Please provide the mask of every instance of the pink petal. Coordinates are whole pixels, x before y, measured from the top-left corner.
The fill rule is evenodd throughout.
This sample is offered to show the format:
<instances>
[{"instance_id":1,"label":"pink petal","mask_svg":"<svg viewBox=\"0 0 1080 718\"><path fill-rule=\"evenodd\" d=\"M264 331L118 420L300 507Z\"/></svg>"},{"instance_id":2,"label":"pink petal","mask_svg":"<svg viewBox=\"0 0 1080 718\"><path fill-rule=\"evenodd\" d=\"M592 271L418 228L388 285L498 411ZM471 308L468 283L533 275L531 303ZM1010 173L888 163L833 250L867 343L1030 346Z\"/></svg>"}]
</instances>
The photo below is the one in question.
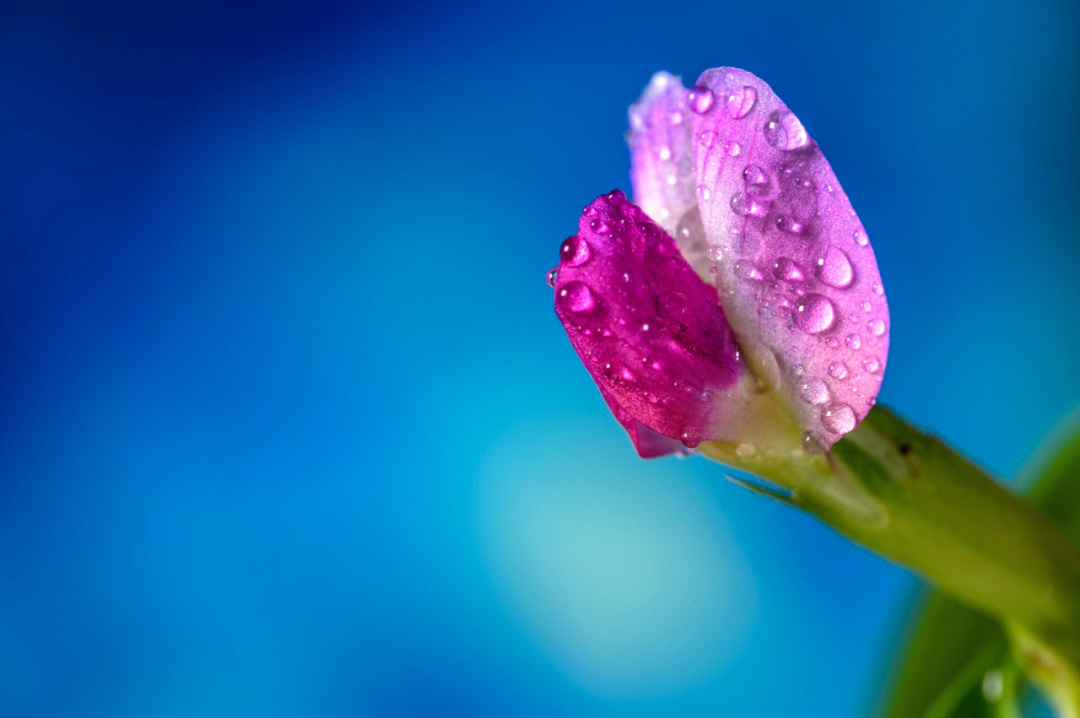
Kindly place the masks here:
<instances>
[{"instance_id":1,"label":"pink petal","mask_svg":"<svg viewBox=\"0 0 1080 718\"><path fill-rule=\"evenodd\" d=\"M716 298L715 289L701 280L682 258L674 241L618 190L597 199L584 212L579 224L579 235L564 241L554 283L556 311L581 359L642 456L654 456L674 450L678 444L661 440L656 434L693 446L705 438L717 438L717 411L727 405L721 398L737 388L740 366L734 337Z\"/></svg>"},{"instance_id":2,"label":"pink petal","mask_svg":"<svg viewBox=\"0 0 1080 718\"><path fill-rule=\"evenodd\" d=\"M802 125L764 82L746 71L724 67L704 72L693 88L684 91L669 80L662 95L648 89L636 107L688 107L694 176L679 188L692 188L697 202L676 221L676 238L701 232L707 240L706 258L695 249L686 254L700 276L715 279L724 309L753 371L776 387L808 436L808 445L826 446L854 427L874 402L880 386L888 349L888 310L874 255L863 228L823 154ZM631 130L634 168L645 167L650 144L642 138L661 138L673 132L685 137L685 121L672 127L657 126L663 115L653 110L647 135ZM671 188L658 189L648 173L634 171L634 193L643 207L676 206ZM686 157L672 157L669 161L679 166Z\"/></svg>"}]
</instances>

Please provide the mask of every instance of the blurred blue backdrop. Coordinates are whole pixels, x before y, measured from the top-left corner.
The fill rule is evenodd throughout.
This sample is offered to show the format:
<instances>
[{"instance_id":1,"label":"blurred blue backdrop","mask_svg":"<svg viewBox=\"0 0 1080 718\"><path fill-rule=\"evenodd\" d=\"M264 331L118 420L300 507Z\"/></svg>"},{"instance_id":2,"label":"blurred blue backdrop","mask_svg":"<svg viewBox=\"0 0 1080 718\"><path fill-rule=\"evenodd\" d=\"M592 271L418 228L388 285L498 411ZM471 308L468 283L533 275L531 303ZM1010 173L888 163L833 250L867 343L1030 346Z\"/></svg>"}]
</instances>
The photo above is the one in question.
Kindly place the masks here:
<instances>
[{"instance_id":1,"label":"blurred blue backdrop","mask_svg":"<svg viewBox=\"0 0 1080 718\"><path fill-rule=\"evenodd\" d=\"M873 706L916 581L801 515L724 482L720 468L701 460L639 462L564 337L543 278L585 204L612 187L627 188L626 108L660 68L692 79L707 66L740 65L763 77L802 119L826 153L873 239L892 310L892 348L882 399L1007 477L1080 400L1076 357L1080 303L1080 52L1077 2L966 2L933 11L924 3L608 3L599 7L558 0L537 5L495 3L456 8L415 3L310 7L308 3L155 5L37 2L0 4L0 713L6 716L863 715Z\"/></svg>"}]
</instances>

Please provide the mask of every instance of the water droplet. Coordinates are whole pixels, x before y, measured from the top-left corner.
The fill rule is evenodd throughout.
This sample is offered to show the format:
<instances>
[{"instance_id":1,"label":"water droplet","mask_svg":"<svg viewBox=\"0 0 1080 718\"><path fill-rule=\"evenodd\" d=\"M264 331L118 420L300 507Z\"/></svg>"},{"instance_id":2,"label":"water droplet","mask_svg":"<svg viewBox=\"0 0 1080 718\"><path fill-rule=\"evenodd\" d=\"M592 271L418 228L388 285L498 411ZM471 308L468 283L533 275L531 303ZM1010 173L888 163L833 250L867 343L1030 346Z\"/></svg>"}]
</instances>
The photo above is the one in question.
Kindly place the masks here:
<instances>
[{"instance_id":1,"label":"water droplet","mask_svg":"<svg viewBox=\"0 0 1080 718\"><path fill-rule=\"evenodd\" d=\"M856 416L853 410L849 405L842 403L834 403L826 407L821 415L822 426L831 433L842 434L850 432L856 426Z\"/></svg>"},{"instance_id":2,"label":"water droplet","mask_svg":"<svg viewBox=\"0 0 1080 718\"><path fill-rule=\"evenodd\" d=\"M886 329L885 322L880 319L872 319L867 326L868 330L875 336L879 337L885 334Z\"/></svg>"},{"instance_id":3,"label":"water droplet","mask_svg":"<svg viewBox=\"0 0 1080 718\"><path fill-rule=\"evenodd\" d=\"M681 249L688 254L699 254L706 241L706 237L702 223L699 208L695 206L682 216L676 228L675 237Z\"/></svg>"},{"instance_id":4,"label":"water droplet","mask_svg":"<svg viewBox=\"0 0 1080 718\"><path fill-rule=\"evenodd\" d=\"M835 308L831 301L822 295L814 293L809 293L800 298L795 309L795 323L803 331L810 334L816 334L828 330L833 326L836 316Z\"/></svg>"},{"instance_id":5,"label":"water droplet","mask_svg":"<svg viewBox=\"0 0 1080 718\"><path fill-rule=\"evenodd\" d=\"M805 224L790 215L780 215L776 220L777 227L782 231L791 234L802 234L805 230Z\"/></svg>"},{"instance_id":6,"label":"water droplet","mask_svg":"<svg viewBox=\"0 0 1080 718\"><path fill-rule=\"evenodd\" d=\"M698 138L699 142L706 148L712 147L715 143L717 139L717 134L715 131L707 129L699 133Z\"/></svg>"},{"instance_id":7,"label":"water droplet","mask_svg":"<svg viewBox=\"0 0 1080 718\"><path fill-rule=\"evenodd\" d=\"M825 342L826 346L832 349L836 349L840 347L840 342L838 338L833 336L826 339Z\"/></svg>"},{"instance_id":8,"label":"water droplet","mask_svg":"<svg viewBox=\"0 0 1080 718\"><path fill-rule=\"evenodd\" d=\"M743 86L742 88L734 91L727 98L725 103L728 114L734 119L739 119L745 117L753 108L757 98L757 93L756 89L750 86Z\"/></svg>"},{"instance_id":9,"label":"water droplet","mask_svg":"<svg viewBox=\"0 0 1080 718\"><path fill-rule=\"evenodd\" d=\"M579 281L571 281L558 291L558 300L569 310L575 312L589 312L596 308L596 301L591 291L587 285Z\"/></svg>"},{"instance_id":10,"label":"water droplet","mask_svg":"<svg viewBox=\"0 0 1080 718\"><path fill-rule=\"evenodd\" d=\"M883 286L879 283L874 283L871 288L873 292L879 296L882 296L884 293Z\"/></svg>"},{"instance_id":11,"label":"water droplet","mask_svg":"<svg viewBox=\"0 0 1080 718\"><path fill-rule=\"evenodd\" d=\"M769 116L764 126L763 130L766 141L772 146L783 151L791 151L799 149L807 145L809 141L809 137L801 123L795 115L789 111L774 110Z\"/></svg>"},{"instance_id":12,"label":"water droplet","mask_svg":"<svg viewBox=\"0 0 1080 718\"><path fill-rule=\"evenodd\" d=\"M683 431L680 437L681 442L688 448L693 448L700 444L700 438L696 433L689 431Z\"/></svg>"},{"instance_id":13,"label":"water droplet","mask_svg":"<svg viewBox=\"0 0 1080 718\"><path fill-rule=\"evenodd\" d=\"M741 173L748 192L752 194L763 194L768 191L769 179L768 174L760 166L753 164L748 164Z\"/></svg>"},{"instance_id":14,"label":"water droplet","mask_svg":"<svg viewBox=\"0 0 1080 718\"><path fill-rule=\"evenodd\" d=\"M741 216L753 216L759 217L767 215L767 209L764 203L760 202L744 192L734 193L730 201L731 210Z\"/></svg>"},{"instance_id":15,"label":"water droplet","mask_svg":"<svg viewBox=\"0 0 1080 718\"><path fill-rule=\"evenodd\" d=\"M728 156L734 157L738 156L741 152L741 147L738 142L730 141L725 144L724 149Z\"/></svg>"},{"instance_id":16,"label":"water droplet","mask_svg":"<svg viewBox=\"0 0 1080 718\"><path fill-rule=\"evenodd\" d=\"M669 120L673 126L677 126L681 125L684 120L684 116L681 111L675 110L669 114Z\"/></svg>"},{"instance_id":17,"label":"water droplet","mask_svg":"<svg viewBox=\"0 0 1080 718\"><path fill-rule=\"evenodd\" d=\"M669 147L665 146L660 148L658 153L659 157L662 161L668 161L671 157L671 151Z\"/></svg>"},{"instance_id":18,"label":"water droplet","mask_svg":"<svg viewBox=\"0 0 1080 718\"><path fill-rule=\"evenodd\" d=\"M711 90L707 87L698 85L691 88L687 95L687 101L691 110L699 114L705 114L711 109L714 103L714 96Z\"/></svg>"},{"instance_id":19,"label":"water droplet","mask_svg":"<svg viewBox=\"0 0 1080 718\"><path fill-rule=\"evenodd\" d=\"M560 253L562 260L571 266L580 266L588 261L591 253L588 243L583 239L578 236L572 236L563 241L560 249Z\"/></svg>"},{"instance_id":20,"label":"water droplet","mask_svg":"<svg viewBox=\"0 0 1080 718\"><path fill-rule=\"evenodd\" d=\"M847 346L854 350L858 350L861 346L861 338L856 334L850 334L846 337L845 342Z\"/></svg>"},{"instance_id":21,"label":"water droplet","mask_svg":"<svg viewBox=\"0 0 1080 718\"><path fill-rule=\"evenodd\" d=\"M848 368L842 362L836 362L831 364L828 371L830 376L838 380L844 380L848 375Z\"/></svg>"},{"instance_id":22,"label":"water droplet","mask_svg":"<svg viewBox=\"0 0 1080 718\"><path fill-rule=\"evenodd\" d=\"M764 279L764 275L756 264L747 260L740 260L736 262L734 271L737 276L742 279L755 282L759 282Z\"/></svg>"},{"instance_id":23,"label":"water droplet","mask_svg":"<svg viewBox=\"0 0 1080 718\"><path fill-rule=\"evenodd\" d=\"M825 284L835 288L843 289L851 285L854 277L854 272L850 261L841 249L835 246L830 246L823 257L817 260L817 273L820 280Z\"/></svg>"},{"instance_id":24,"label":"water droplet","mask_svg":"<svg viewBox=\"0 0 1080 718\"><path fill-rule=\"evenodd\" d=\"M804 281L805 276L801 268L792 260L786 257L780 257L774 264L773 270L774 276L778 279L789 282L800 282Z\"/></svg>"},{"instance_id":25,"label":"water droplet","mask_svg":"<svg viewBox=\"0 0 1080 718\"><path fill-rule=\"evenodd\" d=\"M868 239L866 234L860 230L855 230L853 233L853 238L857 245L865 247L868 243Z\"/></svg>"},{"instance_id":26,"label":"water droplet","mask_svg":"<svg viewBox=\"0 0 1080 718\"><path fill-rule=\"evenodd\" d=\"M996 668L986 672L983 677L981 688L982 694L986 701L993 703L1000 701L1004 692L1004 679L1001 670Z\"/></svg>"},{"instance_id":27,"label":"water droplet","mask_svg":"<svg viewBox=\"0 0 1080 718\"><path fill-rule=\"evenodd\" d=\"M871 356L864 359L862 363L863 368L869 373L874 374L880 370L880 361L875 357Z\"/></svg>"},{"instance_id":28,"label":"water droplet","mask_svg":"<svg viewBox=\"0 0 1080 718\"><path fill-rule=\"evenodd\" d=\"M826 447L824 439L820 433L815 431L805 431L802 437L802 446L805 452L812 455L820 454L825 451Z\"/></svg>"},{"instance_id":29,"label":"water droplet","mask_svg":"<svg viewBox=\"0 0 1080 718\"><path fill-rule=\"evenodd\" d=\"M872 304L868 301L863 301L860 306L864 312L869 313L872 311Z\"/></svg>"},{"instance_id":30,"label":"water droplet","mask_svg":"<svg viewBox=\"0 0 1080 718\"><path fill-rule=\"evenodd\" d=\"M625 381L629 382L633 382L636 378L632 371L626 367L622 367L618 373L619 377Z\"/></svg>"},{"instance_id":31,"label":"water droplet","mask_svg":"<svg viewBox=\"0 0 1080 718\"><path fill-rule=\"evenodd\" d=\"M593 231L598 234L605 234L609 232L610 228L607 222L602 219L597 218L590 221L590 226Z\"/></svg>"},{"instance_id":32,"label":"water droplet","mask_svg":"<svg viewBox=\"0 0 1080 718\"><path fill-rule=\"evenodd\" d=\"M824 404L829 398L828 389L823 380L816 378L809 378L799 384L799 395L802 400L808 404L817 405Z\"/></svg>"},{"instance_id":33,"label":"water droplet","mask_svg":"<svg viewBox=\"0 0 1080 718\"><path fill-rule=\"evenodd\" d=\"M647 393L646 396L647 401L652 404L655 404L659 403L659 397L656 395L651 393Z\"/></svg>"},{"instance_id":34,"label":"water droplet","mask_svg":"<svg viewBox=\"0 0 1080 718\"><path fill-rule=\"evenodd\" d=\"M723 253L722 249L720 245L711 245L708 250L708 255L709 259L715 262L720 262L723 258Z\"/></svg>"},{"instance_id":35,"label":"water droplet","mask_svg":"<svg viewBox=\"0 0 1080 718\"><path fill-rule=\"evenodd\" d=\"M802 364L797 364L791 367L791 372L793 376L797 377L801 377L805 374L805 369Z\"/></svg>"},{"instance_id":36,"label":"water droplet","mask_svg":"<svg viewBox=\"0 0 1080 718\"><path fill-rule=\"evenodd\" d=\"M557 268L553 268L547 273L546 278L547 283L550 287L554 288L557 277L558 272Z\"/></svg>"}]
</instances>

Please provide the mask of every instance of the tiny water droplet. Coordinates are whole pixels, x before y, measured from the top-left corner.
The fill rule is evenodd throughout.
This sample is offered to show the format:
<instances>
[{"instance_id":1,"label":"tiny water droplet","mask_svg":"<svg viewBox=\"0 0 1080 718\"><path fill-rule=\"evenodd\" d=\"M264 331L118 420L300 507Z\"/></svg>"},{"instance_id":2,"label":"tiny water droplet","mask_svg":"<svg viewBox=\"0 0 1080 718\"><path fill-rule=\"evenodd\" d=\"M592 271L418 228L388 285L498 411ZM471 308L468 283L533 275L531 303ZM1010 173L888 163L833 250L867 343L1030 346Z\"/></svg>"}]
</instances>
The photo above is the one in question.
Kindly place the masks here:
<instances>
[{"instance_id":1,"label":"tiny water droplet","mask_svg":"<svg viewBox=\"0 0 1080 718\"><path fill-rule=\"evenodd\" d=\"M547 283L550 287L554 288L557 277L558 272L557 268L553 268L547 273L546 278Z\"/></svg>"},{"instance_id":2,"label":"tiny water droplet","mask_svg":"<svg viewBox=\"0 0 1080 718\"><path fill-rule=\"evenodd\" d=\"M587 285L579 281L572 281L565 285L558 293L559 300L565 307L571 311L580 313L592 311L596 306L596 301L591 291Z\"/></svg>"},{"instance_id":3,"label":"tiny water droplet","mask_svg":"<svg viewBox=\"0 0 1080 718\"><path fill-rule=\"evenodd\" d=\"M598 234L605 234L609 232L610 228L607 222L601 219L597 218L591 221L590 226L593 231Z\"/></svg>"},{"instance_id":4,"label":"tiny water droplet","mask_svg":"<svg viewBox=\"0 0 1080 718\"><path fill-rule=\"evenodd\" d=\"M861 346L861 338L856 334L850 334L846 337L845 342L847 346L854 350L858 350Z\"/></svg>"},{"instance_id":5,"label":"tiny water droplet","mask_svg":"<svg viewBox=\"0 0 1080 718\"><path fill-rule=\"evenodd\" d=\"M880 319L872 319L867 326L868 330L875 336L879 337L885 334L886 328L884 321Z\"/></svg>"},{"instance_id":6,"label":"tiny water droplet","mask_svg":"<svg viewBox=\"0 0 1080 718\"><path fill-rule=\"evenodd\" d=\"M874 293L880 296L884 294L883 286L879 283L874 283L871 288Z\"/></svg>"},{"instance_id":7,"label":"tiny water droplet","mask_svg":"<svg viewBox=\"0 0 1080 718\"><path fill-rule=\"evenodd\" d=\"M836 362L831 364L828 371L831 377L838 380L844 380L848 375L848 368L842 362Z\"/></svg>"},{"instance_id":8,"label":"tiny water droplet","mask_svg":"<svg viewBox=\"0 0 1080 718\"><path fill-rule=\"evenodd\" d=\"M714 103L714 96L711 90L707 87L698 85L691 88L687 95L687 102L691 110L699 114L705 114L711 109Z\"/></svg>"},{"instance_id":9,"label":"tiny water droplet","mask_svg":"<svg viewBox=\"0 0 1080 718\"><path fill-rule=\"evenodd\" d=\"M821 415L822 426L831 433L842 434L850 432L856 426L856 416L853 409L848 405L844 403L834 403L826 407Z\"/></svg>"},{"instance_id":10,"label":"tiny water droplet","mask_svg":"<svg viewBox=\"0 0 1080 718\"><path fill-rule=\"evenodd\" d=\"M763 194L767 191L769 183L769 176L760 166L753 164L748 164L744 169L742 173L743 180L747 188L747 192L754 194Z\"/></svg>"},{"instance_id":11,"label":"tiny water droplet","mask_svg":"<svg viewBox=\"0 0 1080 718\"><path fill-rule=\"evenodd\" d=\"M823 437L819 432L813 431L805 431L801 440L803 450L807 453L813 455L819 454L825 451L826 445Z\"/></svg>"},{"instance_id":12,"label":"tiny water droplet","mask_svg":"<svg viewBox=\"0 0 1080 718\"><path fill-rule=\"evenodd\" d=\"M708 255L709 259L715 262L720 262L723 258L723 253L722 249L720 245L711 245L708 250Z\"/></svg>"},{"instance_id":13,"label":"tiny water droplet","mask_svg":"<svg viewBox=\"0 0 1080 718\"><path fill-rule=\"evenodd\" d=\"M792 366L790 370L793 376L797 377L801 377L805 374L805 370L802 364L797 364Z\"/></svg>"},{"instance_id":14,"label":"tiny water droplet","mask_svg":"<svg viewBox=\"0 0 1080 718\"><path fill-rule=\"evenodd\" d=\"M865 247L868 243L868 239L866 234L860 230L855 230L853 233L853 238L857 245Z\"/></svg>"},{"instance_id":15,"label":"tiny water droplet","mask_svg":"<svg viewBox=\"0 0 1080 718\"><path fill-rule=\"evenodd\" d=\"M806 228L804 223L789 215L780 215L776 220L777 227L782 231L791 234L802 234Z\"/></svg>"},{"instance_id":16,"label":"tiny water droplet","mask_svg":"<svg viewBox=\"0 0 1080 718\"><path fill-rule=\"evenodd\" d=\"M706 239L699 209L696 205L681 217L676 228L675 237L680 247L685 253L698 254L705 243Z\"/></svg>"},{"instance_id":17,"label":"tiny water droplet","mask_svg":"<svg viewBox=\"0 0 1080 718\"><path fill-rule=\"evenodd\" d=\"M684 120L684 116L681 111L675 110L669 114L669 120L673 126L677 126L681 125Z\"/></svg>"},{"instance_id":18,"label":"tiny water droplet","mask_svg":"<svg viewBox=\"0 0 1080 718\"><path fill-rule=\"evenodd\" d=\"M803 126L796 116L789 111L774 110L766 121L763 131L766 140L771 146L783 151L791 151L799 149L808 144L809 138Z\"/></svg>"},{"instance_id":19,"label":"tiny water droplet","mask_svg":"<svg viewBox=\"0 0 1080 718\"><path fill-rule=\"evenodd\" d=\"M715 143L717 139L717 134L715 131L707 129L699 133L698 138L699 142L706 148L712 147Z\"/></svg>"},{"instance_id":20,"label":"tiny water droplet","mask_svg":"<svg viewBox=\"0 0 1080 718\"><path fill-rule=\"evenodd\" d=\"M562 260L571 266L579 266L585 263L589 260L591 252L588 243L583 239L578 236L572 236L563 241L560 249L560 253Z\"/></svg>"},{"instance_id":21,"label":"tiny water droplet","mask_svg":"<svg viewBox=\"0 0 1080 718\"><path fill-rule=\"evenodd\" d=\"M740 278L748 281L759 282L764 279L764 275L756 264L747 260L738 260L735 265L735 274Z\"/></svg>"},{"instance_id":22,"label":"tiny water droplet","mask_svg":"<svg viewBox=\"0 0 1080 718\"><path fill-rule=\"evenodd\" d=\"M668 161L671 157L671 151L669 147L665 146L660 148L658 153L659 157L662 161Z\"/></svg>"},{"instance_id":23,"label":"tiny water droplet","mask_svg":"<svg viewBox=\"0 0 1080 718\"><path fill-rule=\"evenodd\" d=\"M850 286L854 277L854 271L850 261L844 252L836 246L830 246L823 257L818 260L817 274L820 280L825 284L834 288L843 289Z\"/></svg>"},{"instance_id":24,"label":"tiny water droplet","mask_svg":"<svg viewBox=\"0 0 1080 718\"><path fill-rule=\"evenodd\" d=\"M869 373L874 374L878 372L880 368L880 361L875 357L871 356L863 360L862 365L865 370Z\"/></svg>"},{"instance_id":25,"label":"tiny water droplet","mask_svg":"<svg viewBox=\"0 0 1080 718\"><path fill-rule=\"evenodd\" d=\"M727 98L725 103L728 114L734 119L740 119L746 116L753 108L757 98L757 93L756 89L750 86L745 86L732 92Z\"/></svg>"},{"instance_id":26,"label":"tiny water droplet","mask_svg":"<svg viewBox=\"0 0 1080 718\"><path fill-rule=\"evenodd\" d=\"M809 293L800 298L795 308L795 323L803 331L810 334L816 334L828 330L833 326L836 316L835 308L831 301L822 295L814 293Z\"/></svg>"},{"instance_id":27,"label":"tiny water droplet","mask_svg":"<svg viewBox=\"0 0 1080 718\"><path fill-rule=\"evenodd\" d=\"M806 403L814 405L824 404L829 398L828 389L823 380L813 377L803 381L799 386L799 397Z\"/></svg>"},{"instance_id":28,"label":"tiny water droplet","mask_svg":"<svg viewBox=\"0 0 1080 718\"><path fill-rule=\"evenodd\" d=\"M741 152L741 147L738 142L730 141L725 144L725 151L728 156L734 157L738 156Z\"/></svg>"},{"instance_id":29,"label":"tiny water droplet","mask_svg":"<svg viewBox=\"0 0 1080 718\"><path fill-rule=\"evenodd\" d=\"M774 264L774 276L778 279L789 282L802 282L805 278L804 272L794 261L786 257L780 257Z\"/></svg>"},{"instance_id":30,"label":"tiny water droplet","mask_svg":"<svg viewBox=\"0 0 1080 718\"><path fill-rule=\"evenodd\" d=\"M826 346L832 349L836 349L840 347L840 342L838 338L833 336L826 339L825 342Z\"/></svg>"},{"instance_id":31,"label":"tiny water droplet","mask_svg":"<svg viewBox=\"0 0 1080 718\"><path fill-rule=\"evenodd\" d=\"M751 216L759 217L767 215L767 209L765 205L744 192L739 192L732 195L730 202L731 209L736 214L742 216Z\"/></svg>"}]
</instances>

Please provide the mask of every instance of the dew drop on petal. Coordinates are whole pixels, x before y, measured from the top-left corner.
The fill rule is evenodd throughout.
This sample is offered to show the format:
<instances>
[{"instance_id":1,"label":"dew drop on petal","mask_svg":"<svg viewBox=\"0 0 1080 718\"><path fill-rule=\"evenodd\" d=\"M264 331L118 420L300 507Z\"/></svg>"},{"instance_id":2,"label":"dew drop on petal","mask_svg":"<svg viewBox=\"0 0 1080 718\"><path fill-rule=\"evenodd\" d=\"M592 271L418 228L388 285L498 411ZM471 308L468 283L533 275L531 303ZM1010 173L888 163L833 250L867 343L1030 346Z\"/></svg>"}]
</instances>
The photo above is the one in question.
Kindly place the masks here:
<instances>
[{"instance_id":1,"label":"dew drop on petal","mask_svg":"<svg viewBox=\"0 0 1080 718\"><path fill-rule=\"evenodd\" d=\"M753 216L760 217L767 215L767 207L761 202L744 192L739 192L732 195L730 202L732 211L741 216Z\"/></svg>"},{"instance_id":2,"label":"dew drop on petal","mask_svg":"<svg viewBox=\"0 0 1080 718\"><path fill-rule=\"evenodd\" d=\"M822 295L814 293L809 293L800 298L795 308L795 324L803 331L810 334L815 334L823 332L831 328L835 322L836 314L835 308L831 301Z\"/></svg>"},{"instance_id":3,"label":"dew drop on petal","mask_svg":"<svg viewBox=\"0 0 1080 718\"><path fill-rule=\"evenodd\" d=\"M799 397L806 403L814 405L824 404L829 398L829 394L828 389L824 382L820 379L812 377L801 382L799 386Z\"/></svg>"},{"instance_id":4,"label":"dew drop on petal","mask_svg":"<svg viewBox=\"0 0 1080 718\"><path fill-rule=\"evenodd\" d=\"M579 281L573 281L566 284L558 293L558 299L565 308L571 311L580 313L592 311L596 306L596 301L591 291L587 285Z\"/></svg>"},{"instance_id":5,"label":"dew drop on petal","mask_svg":"<svg viewBox=\"0 0 1080 718\"><path fill-rule=\"evenodd\" d=\"M865 247L868 243L868 239L866 234L860 230L855 230L853 233L853 238L857 245Z\"/></svg>"},{"instance_id":6,"label":"dew drop on petal","mask_svg":"<svg viewBox=\"0 0 1080 718\"><path fill-rule=\"evenodd\" d=\"M726 143L724 148L727 155L732 157L736 157L740 154L742 150L741 146L736 141L730 141Z\"/></svg>"},{"instance_id":7,"label":"dew drop on petal","mask_svg":"<svg viewBox=\"0 0 1080 718\"><path fill-rule=\"evenodd\" d=\"M820 433L815 431L805 431L801 441L803 450L812 455L823 453L826 449L826 445L824 439Z\"/></svg>"},{"instance_id":8,"label":"dew drop on petal","mask_svg":"<svg viewBox=\"0 0 1080 718\"><path fill-rule=\"evenodd\" d=\"M803 126L796 116L789 111L774 110L769 116L764 126L763 131L766 140L771 146L783 151L792 151L807 146L809 138Z\"/></svg>"},{"instance_id":9,"label":"dew drop on petal","mask_svg":"<svg viewBox=\"0 0 1080 718\"><path fill-rule=\"evenodd\" d=\"M849 334L845 340L845 344L849 347L854 350L858 350L861 346L861 338L856 334Z\"/></svg>"},{"instance_id":10,"label":"dew drop on petal","mask_svg":"<svg viewBox=\"0 0 1080 718\"><path fill-rule=\"evenodd\" d=\"M856 424L856 417L854 411L849 405L842 403L835 403L827 406L823 411L821 415L822 425L830 432L838 434L844 434L853 430Z\"/></svg>"},{"instance_id":11,"label":"dew drop on petal","mask_svg":"<svg viewBox=\"0 0 1080 718\"><path fill-rule=\"evenodd\" d=\"M879 337L885 334L886 328L884 321L880 319L872 319L867 326L868 330L875 336Z\"/></svg>"},{"instance_id":12,"label":"dew drop on petal","mask_svg":"<svg viewBox=\"0 0 1080 718\"><path fill-rule=\"evenodd\" d=\"M863 368L869 373L874 374L878 372L880 368L880 361L875 357L871 356L864 359L862 363Z\"/></svg>"},{"instance_id":13,"label":"dew drop on petal","mask_svg":"<svg viewBox=\"0 0 1080 718\"><path fill-rule=\"evenodd\" d=\"M699 114L707 113L712 107L714 103L714 96L711 90L707 87L698 85L691 88L687 95L687 102L691 110Z\"/></svg>"},{"instance_id":14,"label":"dew drop on petal","mask_svg":"<svg viewBox=\"0 0 1080 718\"><path fill-rule=\"evenodd\" d=\"M828 372L830 376L838 380L844 380L848 375L848 369L842 362L835 362L830 365Z\"/></svg>"},{"instance_id":15,"label":"dew drop on petal","mask_svg":"<svg viewBox=\"0 0 1080 718\"><path fill-rule=\"evenodd\" d=\"M756 89L750 86L745 86L732 92L727 98L725 104L728 114L734 119L739 119L745 117L753 108L757 98L757 93Z\"/></svg>"},{"instance_id":16,"label":"dew drop on petal","mask_svg":"<svg viewBox=\"0 0 1080 718\"><path fill-rule=\"evenodd\" d=\"M752 194L762 194L766 192L769 184L769 178L767 173L760 166L753 164L749 164L743 169L742 176L748 192Z\"/></svg>"},{"instance_id":17,"label":"dew drop on petal","mask_svg":"<svg viewBox=\"0 0 1080 718\"><path fill-rule=\"evenodd\" d=\"M817 276L825 284L834 288L843 289L851 285L854 275L852 264L844 252L836 246L830 246L823 257L817 261Z\"/></svg>"},{"instance_id":18,"label":"dew drop on petal","mask_svg":"<svg viewBox=\"0 0 1080 718\"><path fill-rule=\"evenodd\" d=\"M587 262L590 257L590 249L588 244L585 240L578 236L571 236L562 243L560 250L560 255L563 261L572 266L579 266Z\"/></svg>"},{"instance_id":19,"label":"dew drop on petal","mask_svg":"<svg viewBox=\"0 0 1080 718\"><path fill-rule=\"evenodd\" d=\"M758 282L764 280L764 275L758 266L751 261L745 260L739 260L735 265L734 271L736 276L747 281Z\"/></svg>"},{"instance_id":20,"label":"dew drop on petal","mask_svg":"<svg viewBox=\"0 0 1080 718\"><path fill-rule=\"evenodd\" d=\"M786 257L780 257L774 264L773 270L774 276L778 279L789 282L802 282L805 276L801 268L792 260Z\"/></svg>"},{"instance_id":21,"label":"dew drop on petal","mask_svg":"<svg viewBox=\"0 0 1080 718\"><path fill-rule=\"evenodd\" d=\"M797 219L789 215L780 215L776 220L777 227L783 232L791 234L802 234L806 228L805 224Z\"/></svg>"},{"instance_id":22,"label":"dew drop on petal","mask_svg":"<svg viewBox=\"0 0 1080 718\"><path fill-rule=\"evenodd\" d=\"M715 144L717 139L717 133L710 129L699 132L698 139L702 146L709 148Z\"/></svg>"}]
</instances>

